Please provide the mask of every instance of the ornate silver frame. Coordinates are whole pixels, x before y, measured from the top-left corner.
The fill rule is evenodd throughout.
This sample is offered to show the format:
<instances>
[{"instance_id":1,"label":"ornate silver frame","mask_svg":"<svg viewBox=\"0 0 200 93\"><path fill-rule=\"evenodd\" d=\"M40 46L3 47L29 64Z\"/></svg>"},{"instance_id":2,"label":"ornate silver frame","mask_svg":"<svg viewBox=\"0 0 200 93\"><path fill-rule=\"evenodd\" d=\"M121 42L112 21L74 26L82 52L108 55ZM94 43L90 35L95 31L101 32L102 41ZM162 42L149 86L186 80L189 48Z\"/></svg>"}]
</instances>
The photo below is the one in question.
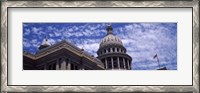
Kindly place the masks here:
<instances>
[{"instance_id":1,"label":"ornate silver frame","mask_svg":"<svg viewBox=\"0 0 200 93\"><path fill-rule=\"evenodd\" d=\"M10 92L190 92L199 93L199 2L200 1L197 0L193 1L2 1L1 4L1 88L1 92L5 93ZM8 42L7 33L8 33L7 26L8 19L7 18L8 7L13 7L11 8L20 7L72 7L181 7L189 7L193 9L193 85L191 86L138 86L8 86L7 81L7 59L8 55L7 51L8 45L7 40Z\"/></svg>"}]
</instances>

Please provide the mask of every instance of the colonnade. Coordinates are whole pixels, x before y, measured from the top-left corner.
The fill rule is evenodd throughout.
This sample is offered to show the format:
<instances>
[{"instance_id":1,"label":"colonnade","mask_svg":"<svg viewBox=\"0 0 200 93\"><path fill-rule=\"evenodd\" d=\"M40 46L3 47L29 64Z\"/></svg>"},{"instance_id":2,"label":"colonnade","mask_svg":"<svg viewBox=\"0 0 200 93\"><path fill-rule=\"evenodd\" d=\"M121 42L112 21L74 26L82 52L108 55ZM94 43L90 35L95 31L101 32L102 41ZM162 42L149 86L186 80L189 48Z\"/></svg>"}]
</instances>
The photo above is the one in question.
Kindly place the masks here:
<instances>
[{"instance_id":1,"label":"colonnade","mask_svg":"<svg viewBox=\"0 0 200 93\"><path fill-rule=\"evenodd\" d=\"M48 64L49 65L45 64L44 67L44 69L47 70L84 70L84 67L73 63L72 65L72 61L70 59L66 58L60 58L56 60L56 62Z\"/></svg>"},{"instance_id":2,"label":"colonnade","mask_svg":"<svg viewBox=\"0 0 200 93\"><path fill-rule=\"evenodd\" d=\"M105 67L105 69L131 69L131 64L130 60L127 59L122 57L107 57L103 59L102 62L104 63Z\"/></svg>"}]
</instances>

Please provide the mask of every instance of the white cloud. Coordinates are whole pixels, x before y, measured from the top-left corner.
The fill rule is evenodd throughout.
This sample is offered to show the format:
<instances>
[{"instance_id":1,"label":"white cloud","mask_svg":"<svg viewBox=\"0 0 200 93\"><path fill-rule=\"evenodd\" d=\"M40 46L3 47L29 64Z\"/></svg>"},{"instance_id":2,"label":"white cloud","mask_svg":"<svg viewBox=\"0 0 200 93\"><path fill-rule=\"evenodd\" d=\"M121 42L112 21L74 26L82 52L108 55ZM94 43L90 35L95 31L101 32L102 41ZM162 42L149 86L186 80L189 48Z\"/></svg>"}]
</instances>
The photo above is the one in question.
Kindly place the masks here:
<instances>
[{"instance_id":1,"label":"white cloud","mask_svg":"<svg viewBox=\"0 0 200 93\"><path fill-rule=\"evenodd\" d=\"M30 42L31 46L36 47L34 48L38 48L40 46L41 42L40 42L36 39L32 39Z\"/></svg>"},{"instance_id":2,"label":"white cloud","mask_svg":"<svg viewBox=\"0 0 200 93\"><path fill-rule=\"evenodd\" d=\"M29 47L31 46L30 43L29 43L25 41L23 41L23 46L28 48Z\"/></svg>"},{"instance_id":3,"label":"white cloud","mask_svg":"<svg viewBox=\"0 0 200 93\"><path fill-rule=\"evenodd\" d=\"M31 29L33 33L39 36L44 35L45 35L45 32L41 30L43 30L40 26L39 28L35 27L32 27L32 29Z\"/></svg>"},{"instance_id":4,"label":"white cloud","mask_svg":"<svg viewBox=\"0 0 200 93\"><path fill-rule=\"evenodd\" d=\"M105 31L105 27L104 29L100 29L102 26L102 24L94 24L96 25L90 24L86 24L81 26L76 26L64 28L66 29L62 32L63 34L66 38L73 37L73 36L76 37L80 37L84 36L85 37L89 37L94 36L94 37L102 35L101 33L107 32Z\"/></svg>"},{"instance_id":5,"label":"white cloud","mask_svg":"<svg viewBox=\"0 0 200 93\"><path fill-rule=\"evenodd\" d=\"M50 37L54 37L54 34L50 33L49 35Z\"/></svg>"},{"instance_id":6,"label":"white cloud","mask_svg":"<svg viewBox=\"0 0 200 93\"><path fill-rule=\"evenodd\" d=\"M169 35L170 31L168 26L164 26L157 24L153 24L143 23L141 24L133 24L127 25L123 28L119 28L118 31L119 33L122 31L126 31L125 34L121 34L117 34L118 37L120 37L123 43L127 50L128 54L130 54L133 59L133 62L144 62L147 60L151 61L155 61L156 60L152 57L156 54L158 54L160 61L166 61L163 59L167 58L170 60L172 60L175 56L176 58L176 37L175 35L171 36ZM125 29L127 30L122 30Z\"/></svg>"},{"instance_id":7,"label":"white cloud","mask_svg":"<svg viewBox=\"0 0 200 93\"><path fill-rule=\"evenodd\" d=\"M25 30L24 35L29 35L30 33L30 29L26 28L25 28L24 32Z\"/></svg>"},{"instance_id":8,"label":"white cloud","mask_svg":"<svg viewBox=\"0 0 200 93\"><path fill-rule=\"evenodd\" d=\"M52 45L56 43L56 41L55 40L50 38L49 40L48 38L49 43Z\"/></svg>"},{"instance_id":9,"label":"white cloud","mask_svg":"<svg viewBox=\"0 0 200 93\"><path fill-rule=\"evenodd\" d=\"M67 30L69 31L67 32L73 32L73 29L71 28Z\"/></svg>"},{"instance_id":10,"label":"white cloud","mask_svg":"<svg viewBox=\"0 0 200 93\"><path fill-rule=\"evenodd\" d=\"M55 36L61 36L61 33L59 32L54 31Z\"/></svg>"}]
</instances>

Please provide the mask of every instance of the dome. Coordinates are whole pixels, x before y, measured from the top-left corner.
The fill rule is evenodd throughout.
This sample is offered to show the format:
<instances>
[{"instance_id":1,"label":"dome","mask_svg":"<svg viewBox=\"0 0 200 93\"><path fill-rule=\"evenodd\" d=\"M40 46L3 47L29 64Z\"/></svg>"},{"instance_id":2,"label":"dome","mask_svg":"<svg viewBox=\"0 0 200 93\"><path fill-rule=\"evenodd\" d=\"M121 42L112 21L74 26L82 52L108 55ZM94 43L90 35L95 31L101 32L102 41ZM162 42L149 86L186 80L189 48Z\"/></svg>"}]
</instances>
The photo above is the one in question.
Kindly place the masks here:
<instances>
[{"instance_id":1,"label":"dome","mask_svg":"<svg viewBox=\"0 0 200 93\"><path fill-rule=\"evenodd\" d=\"M115 45L119 45L123 46L122 42L118 37L114 36L112 32L112 28L111 25L108 25L107 30L107 34L102 40L100 44L100 48L101 47L113 44Z\"/></svg>"},{"instance_id":2,"label":"dome","mask_svg":"<svg viewBox=\"0 0 200 93\"><path fill-rule=\"evenodd\" d=\"M107 70L131 70L132 58L127 54L126 53L126 49L123 45L122 41L116 36L114 35L112 31L113 29L111 25L108 25L106 31L107 29L107 34L102 40L100 44L99 48L97 52L98 57L97 58L101 60L101 61L104 65L104 68Z\"/></svg>"},{"instance_id":3,"label":"dome","mask_svg":"<svg viewBox=\"0 0 200 93\"><path fill-rule=\"evenodd\" d=\"M100 47L106 46L112 44L116 45L120 45L123 46L122 41L117 37L112 34L108 34L107 36L103 38L100 44Z\"/></svg>"}]
</instances>

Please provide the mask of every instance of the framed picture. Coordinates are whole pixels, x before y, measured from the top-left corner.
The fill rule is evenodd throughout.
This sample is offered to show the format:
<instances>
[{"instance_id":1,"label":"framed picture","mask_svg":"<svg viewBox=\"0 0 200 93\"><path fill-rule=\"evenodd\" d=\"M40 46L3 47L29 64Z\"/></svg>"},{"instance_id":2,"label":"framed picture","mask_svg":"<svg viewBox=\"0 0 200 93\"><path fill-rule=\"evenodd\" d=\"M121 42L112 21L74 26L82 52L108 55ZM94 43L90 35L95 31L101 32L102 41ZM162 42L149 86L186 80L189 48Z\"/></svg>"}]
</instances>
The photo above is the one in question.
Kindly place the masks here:
<instances>
[{"instance_id":1,"label":"framed picture","mask_svg":"<svg viewBox=\"0 0 200 93\"><path fill-rule=\"evenodd\" d=\"M2 33L1 42L1 70L1 91L6 92L192 92L199 93L199 38L199 1L142 1L138 2L134 1L5 1L1 3L1 35Z\"/></svg>"}]
</instances>

